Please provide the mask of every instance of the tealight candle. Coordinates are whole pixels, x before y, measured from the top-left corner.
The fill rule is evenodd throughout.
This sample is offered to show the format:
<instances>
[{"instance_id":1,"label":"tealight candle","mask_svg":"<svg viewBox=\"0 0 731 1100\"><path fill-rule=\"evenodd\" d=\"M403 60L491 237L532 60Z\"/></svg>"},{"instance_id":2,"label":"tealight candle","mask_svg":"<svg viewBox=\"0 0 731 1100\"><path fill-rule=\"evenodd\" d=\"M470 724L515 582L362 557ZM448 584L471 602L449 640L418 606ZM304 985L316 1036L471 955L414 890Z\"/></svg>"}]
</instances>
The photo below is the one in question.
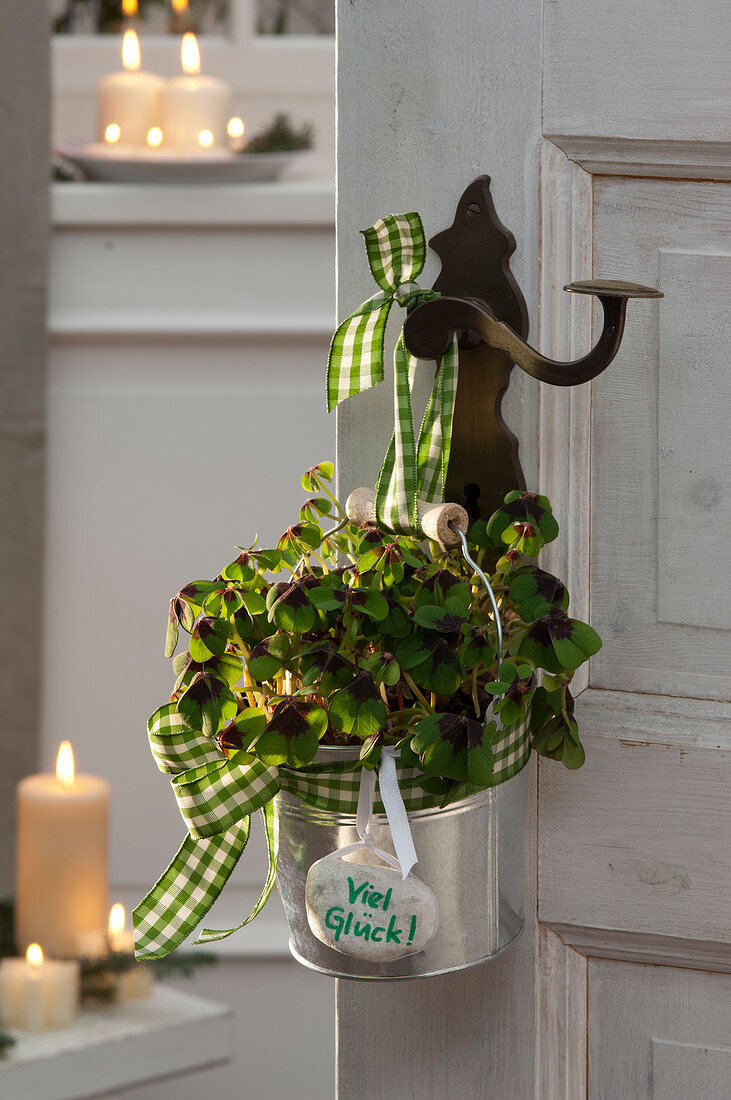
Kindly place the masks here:
<instances>
[{"instance_id":1,"label":"tealight candle","mask_svg":"<svg viewBox=\"0 0 731 1100\"><path fill-rule=\"evenodd\" d=\"M166 147L186 152L225 148L227 143L227 123L230 115L232 96L231 87L223 81L200 73L200 54L194 33L186 33L183 37L181 48L181 62L185 75L167 81L161 95L161 126ZM208 144L208 133L212 138Z\"/></svg>"},{"instance_id":2,"label":"tealight candle","mask_svg":"<svg viewBox=\"0 0 731 1100\"><path fill-rule=\"evenodd\" d=\"M79 935L104 927L107 913L109 784L104 778L75 774L72 746L64 741L59 748L55 774L38 774L21 779L17 789L16 928L16 943L22 951L32 942L42 943L50 956L73 957L77 952Z\"/></svg>"},{"instance_id":3,"label":"tealight candle","mask_svg":"<svg viewBox=\"0 0 731 1100\"><path fill-rule=\"evenodd\" d=\"M233 116L227 123L227 133L230 140L229 143L232 151L240 151L244 146L245 125L243 119L237 116Z\"/></svg>"},{"instance_id":4,"label":"tealight candle","mask_svg":"<svg viewBox=\"0 0 731 1100\"><path fill-rule=\"evenodd\" d=\"M0 1025L7 1027L15 1027L33 1031L69 1026L78 1013L80 982L80 963L75 960L44 960L43 952L37 942L29 945L25 958L3 958L0 962Z\"/></svg>"},{"instance_id":5,"label":"tealight candle","mask_svg":"<svg viewBox=\"0 0 731 1100\"><path fill-rule=\"evenodd\" d=\"M134 939L132 929L125 929L126 917L124 906L120 903L115 903L110 910L108 925L108 939L109 947L112 952L134 953Z\"/></svg>"},{"instance_id":6,"label":"tealight candle","mask_svg":"<svg viewBox=\"0 0 731 1100\"><path fill-rule=\"evenodd\" d=\"M151 967L143 963L137 963L132 967L116 976L117 1000L122 1002L134 999L142 999L150 996L153 988L153 973ZM124 906L117 902L110 911L108 926L108 940L110 951L134 955L134 935L132 930L125 927L126 917Z\"/></svg>"},{"instance_id":7,"label":"tealight candle","mask_svg":"<svg viewBox=\"0 0 731 1100\"><path fill-rule=\"evenodd\" d=\"M140 71L141 58L139 42L136 32L130 29L123 35L122 56L124 71L106 75L97 83L97 138L99 142L106 143L121 141L122 145L145 146L148 132L158 122L161 91L165 82L157 75ZM116 127L119 132L116 138L109 138L108 133L110 125Z\"/></svg>"}]
</instances>

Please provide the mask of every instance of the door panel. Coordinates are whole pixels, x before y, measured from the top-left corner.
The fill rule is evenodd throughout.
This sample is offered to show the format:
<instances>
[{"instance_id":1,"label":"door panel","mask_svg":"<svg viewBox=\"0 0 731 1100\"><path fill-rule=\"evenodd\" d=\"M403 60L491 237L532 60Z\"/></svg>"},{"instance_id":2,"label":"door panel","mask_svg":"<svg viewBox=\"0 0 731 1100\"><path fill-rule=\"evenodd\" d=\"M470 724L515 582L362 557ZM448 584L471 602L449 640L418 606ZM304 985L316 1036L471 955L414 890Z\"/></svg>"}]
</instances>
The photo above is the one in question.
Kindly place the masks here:
<instances>
[{"instance_id":1,"label":"door panel","mask_svg":"<svg viewBox=\"0 0 731 1100\"><path fill-rule=\"evenodd\" d=\"M728 1009L731 992L731 975L661 966L639 966L632 963L603 959L590 959L588 967L589 1034L588 1053L589 1073L588 1100L728 1100L731 1077L731 1050Z\"/></svg>"},{"instance_id":2,"label":"door panel","mask_svg":"<svg viewBox=\"0 0 731 1100\"><path fill-rule=\"evenodd\" d=\"M662 743L641 743L625 737L586 735L587 762L578 774L542 762L540 770L539 854L539 919L544 921L713 941L728 939L731 908L731 805L728 795L728 778L731 773L731 752L713 748Z\"/></svg>"},{"instance_id":3,"label":"door panel","mask_svg":"<svg viewBox=\"0 0 731 1100\"><path fill-rule=\"evenodd\" d=\"M661 999L667 963L674 973L731 969L731 864L728 791L731 763L728 693L731 653L723 539L729 528L727 335L725 302L729 276L728 186L721 182L685 179L687 156L672 169L668 142L659 174L651 162L633 164L633 177L589 174L550 144L542 157L544 339L556 351L591 341L593 324L584 311L549 308L558 287L570 279L625 276L659 287L666 294L659 306L632 302L621 351L606 373L571 398L545 391L541 397L543 491L559 501L576 543L550 565L568 576L576 614L589 615L605 646L590 662L589 687L578 699L577 712L587 752L586 766L575 775L539 762L538 886L541 956L538 1095L545 1098L706 1097L724 1077L727 1056L711 1033L694 1029L692 1015L676 1013L671 1030L653 1032L625 1055L619 1033L622 1001L631 1019L637 1001ZM729 1018L728 979L711 973L686 980L699 1003L710 988ZM593 977L623 975L616 1026L604 1012L604 986ZM691 1091L669 1092L679 1060ZM576 226L587 228L591 242L581 250L572 245ZM611 144L605 142L601 156L611 158Z\"/></svg>"},{"instance_id":4,"label":"door panel","mask_svg":"<svg viewBox=\"0 0 731 1100\"><path fill-rule=\"evenodd\" d=\"M731 603L731 579L726 568L726 538L731 527L731 473L728 462L727 348L731 334L727 303L731 282L730 187L725 183L596 177L594 189L594 273L611 278L627 272L638 281L660 286L666 298L659 304L632 302L623 346L615 362L592 385L591 616L605 643L590 665L592 687L708 698L727 698L731 663L731 634L727 633Z\"/></svg>"},{"instance_id":5,"label":"door panel","mask_svg":"<svg viewBox=\"0 0 731 1100\"><path fill-rule=\"evenodd\" d=\"M729 13L725 0L706 0L694 5L663 0L612 0L611 4L580 0L544 0L544 132L548 135L584 135L648 140L686 140L693 145L728 140L728 43L722 32Z\"/></svg>"}]
</instances>

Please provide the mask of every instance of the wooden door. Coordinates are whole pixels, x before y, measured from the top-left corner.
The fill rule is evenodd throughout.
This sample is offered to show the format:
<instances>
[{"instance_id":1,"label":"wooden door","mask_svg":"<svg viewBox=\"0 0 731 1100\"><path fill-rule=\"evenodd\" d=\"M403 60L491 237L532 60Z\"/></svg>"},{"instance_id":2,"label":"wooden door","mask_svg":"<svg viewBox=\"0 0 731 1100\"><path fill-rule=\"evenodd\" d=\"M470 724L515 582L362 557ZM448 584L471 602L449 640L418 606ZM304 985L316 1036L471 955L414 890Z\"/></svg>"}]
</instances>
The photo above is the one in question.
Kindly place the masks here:
<instances>
[{"instance_id":1,"label":"wooden door","mask_svg":"<svg viewBox=\"0 0 731 1100\"><path fill-rule=\"evenodd\" d=\"M560 290L571 279L621 276L661 288L662 303L631 303L623 348L609 371L591 384L565 392L514 376L507 404L508 419L519 438L526 479L551 497L563 534L544 564L568 578L575 613L599 629L605 645L584 674L579 709L588 759L581 773L568 773L551 761L531 762L530 839L526 855L527 930L518 946L491 964L449 977L386 986L341 982L338 989L339 1097L405 1099L721 1100L731 1079L731 971L729 798L731 737L724 703L729 684L728 581L724 568L729 530L728 373L722 352L731 252L728 240L728 134L724 131L725 73L721 0L691 5L571 0L373 1L366 5L341 0L339 7L339 312L341 316L370 293L357 231L389 211L419 209L431 233L449 225L458 196L472 177L488 172L499 216L519 240L512 266L529 301L532 340L551 355L575 356L589 345L595 326L591 303ZM383 388L344 407L339 424L339 470L344 492L374 475L391 427L390 392Z\"/></svg>"}]
</instances>

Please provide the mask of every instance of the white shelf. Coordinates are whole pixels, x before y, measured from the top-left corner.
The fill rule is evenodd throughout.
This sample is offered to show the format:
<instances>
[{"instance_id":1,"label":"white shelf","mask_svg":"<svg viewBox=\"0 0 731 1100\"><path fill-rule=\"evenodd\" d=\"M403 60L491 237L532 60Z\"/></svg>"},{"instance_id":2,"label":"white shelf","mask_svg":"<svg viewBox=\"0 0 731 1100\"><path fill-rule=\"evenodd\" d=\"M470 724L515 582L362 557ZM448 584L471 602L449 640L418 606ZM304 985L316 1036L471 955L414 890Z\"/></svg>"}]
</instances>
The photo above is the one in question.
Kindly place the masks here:
<instances>
[{"instance_id":1,"label":"white shelf","mask_svg":"<svg viewBox=\"0 0 731 1100\"><path fill-rule=\"evenodd\" d=\"M17 1041L6 1060L0 1062L0 1095L6 1100L80 1100L103 1096L155 1080L201 1069L228 1061L232 1053L232 1009L185 993L175 988L156 985L151 998L84 1011L73 1027L40 1033L12 1032Z\"/></svg>"},{"instance_id":2,"label":"white shelf","mask_svg":"<svg viewBox=\"0 0 731 1100\"><path fill-rule=\"evenodd\" d=\"M48 331L53 338L96 339L102 336L108 339L121 340L138 338L167 340L193 337L224 340L237 339L270 339L273 332L282 339L299 337L328 339L336 326L335 314L253 314L216 311L146 311L139 309L118 310L105 313L99 310L86 312L67 310L49 310Z\"/></svg>"},{"instance_id":3,"label":"white shelf","mask_svg":"<svg viewBox=\"0 0 731 1100\"><path fill-rule=\"evenodd\" d=\"M56 183L51 187L51 212L53 225L57 228L113 226L160 226L171 225L191 227L214 226L334 226L335 198L333 183L324 181L303 181L254 184L164 184Z\"/></svg>"}]
</instances>

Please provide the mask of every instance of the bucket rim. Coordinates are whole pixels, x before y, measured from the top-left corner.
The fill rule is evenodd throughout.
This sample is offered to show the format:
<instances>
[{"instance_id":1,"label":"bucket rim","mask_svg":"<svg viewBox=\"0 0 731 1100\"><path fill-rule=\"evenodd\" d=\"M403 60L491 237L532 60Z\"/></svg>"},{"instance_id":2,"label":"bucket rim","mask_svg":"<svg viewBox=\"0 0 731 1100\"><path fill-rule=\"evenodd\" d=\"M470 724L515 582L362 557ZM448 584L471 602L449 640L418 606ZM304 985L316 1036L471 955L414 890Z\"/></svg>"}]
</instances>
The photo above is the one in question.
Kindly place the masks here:
<instances>
[{"instance_id":1,"label":"bucket rim","mask_svg":"<svg viewBox=\"0 0 731 1100\"><path fill-rule=\"evenodd\" d=\"M309 969L325 976L354 981L372 981L385 982L404 981L441 976L466 970L495 960L517 942L525 928L525 917L523 917L519 927L511 939L507 941L494 953L475 960L466 961L455 966L421 973L414 973L394 975L382 975L350 974L320 966L308 960L296 951L290 938L289 945L289 951L295 960ZM417 958L418 954L407 957Z\"/></svg>"},{"instance_id":2,"label":"bucket rim","mask_svg":"<svg viewBox=\"0 0 731 1100\"><path fill-rule=\"evenodd\" d=\"M505 790L518 779L523 776L528 762L514 775L495 786L489 787L445 806L436 806L407 811L408 820L420 820L444 814L466 812L492 800L500 790ZM355 827L356 815L340 813L336 811L322 809L308 803L293 793L281 790L275 795L274 802L278 808L285 806L287 815L300 817L317 824L319 819L325 824ZM386 814L373 814L373 825L387 825Z\"/></svg>"}]
</instances>

